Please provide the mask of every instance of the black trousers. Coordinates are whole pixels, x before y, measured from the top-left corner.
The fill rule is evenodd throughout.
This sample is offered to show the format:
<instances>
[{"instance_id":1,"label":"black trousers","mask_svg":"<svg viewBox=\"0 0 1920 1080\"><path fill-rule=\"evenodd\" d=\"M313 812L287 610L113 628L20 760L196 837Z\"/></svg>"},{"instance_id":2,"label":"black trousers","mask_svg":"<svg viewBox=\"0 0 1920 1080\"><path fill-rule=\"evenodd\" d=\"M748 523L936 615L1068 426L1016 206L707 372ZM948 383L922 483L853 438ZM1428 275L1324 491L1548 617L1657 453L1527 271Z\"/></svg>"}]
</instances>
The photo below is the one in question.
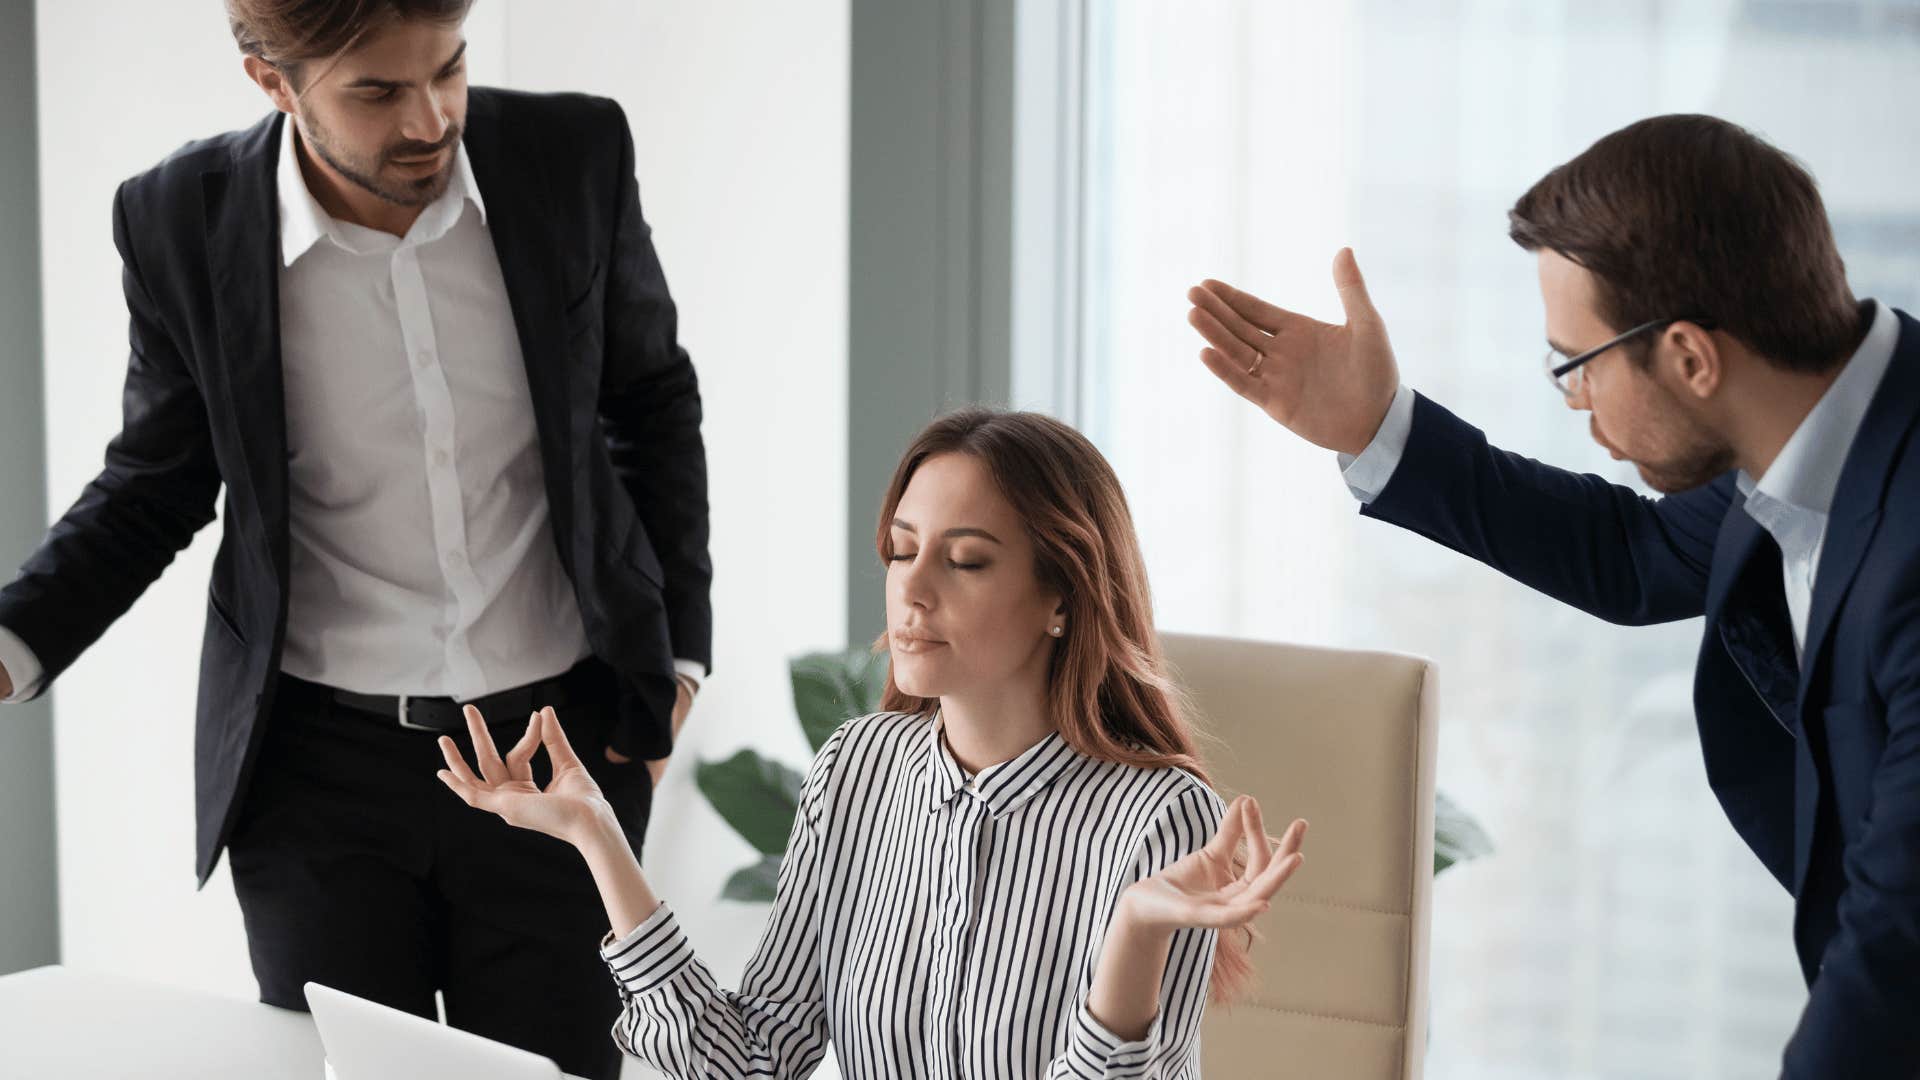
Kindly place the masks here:
<instances>
[{"instance_id":1,"label":"black trousers","mask_svg":"<svg viewBox=\"0 0 1920 1080\"><path fill-rule=\"evenodd\" d=\"M304 983L311 980L424 1017L435 1018L438 990L450 1025L551 1057L566 1072L589 1078L617 1078L623 1062L609 1032L619 1010L615 984L597 954L608 920L584 862L570 846L466 806L434 775L444 764L433 733L403 729L392 720L340 706L319 686L283 676L267 734L230 847L231 867L262 1002L305 1011ZM604 790L638 854L651 806L651 783L643 763L607 763L603 752L615 717L613 675L592 660L593 692L557 711L571 743ZM524 733L527 717L487 717L502 754ZM549 775L544 751L535 757L535 779L544 785ZM472 763L470 738L455 736Z\"/></svg>"}]
</instances>

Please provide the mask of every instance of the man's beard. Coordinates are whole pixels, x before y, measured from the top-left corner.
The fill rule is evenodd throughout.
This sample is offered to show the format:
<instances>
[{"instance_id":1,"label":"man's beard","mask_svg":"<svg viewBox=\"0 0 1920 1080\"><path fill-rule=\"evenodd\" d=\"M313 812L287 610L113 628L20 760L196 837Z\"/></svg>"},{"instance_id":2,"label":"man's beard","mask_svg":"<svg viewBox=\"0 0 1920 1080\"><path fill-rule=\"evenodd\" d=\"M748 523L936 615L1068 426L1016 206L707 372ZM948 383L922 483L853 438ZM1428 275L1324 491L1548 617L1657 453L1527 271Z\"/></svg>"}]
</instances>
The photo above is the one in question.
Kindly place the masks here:
<instances>
[{"instance_id":1,"label":"man's beard","mask_svg":"<svg viewBox=\"0 0 1920 1080\"><path fill-rule=\"evenodd\" d=\"M1679 430L1678 448L1664 460L1656 463L1634 462L1639 473L1648 486L1664 494L1674 494L1703 486L1734 468L1736 456L1732 447L1688 414L1663 386L1658 389L1670 403L1662 422Z\"/></svg>"},{"instance_id":2,"label":"man's beard","mask_svg":"<svg viewBox=\"0 0 1920 1080\"><path fill-rule=\"evenodd\" d=\"M1636 463L1639 474L1648 486L1663 494L1675 494L1701 487L1734 468L1734 459L1730 449L1722 447L1710 452L1704 451L1694 455L1654 465Z\"/></svg>"},{"instance_id":3,"label":"man's beard","mask_svg":"<svg viewBox=\"0 0 1920 1080\"><path fill-rule=\"evenodd\" d=\"M381 180L380 173L396 158L425 158L458 142L463 132L461 125L451 124L442 139L434 143L404 142L385 148L377 162L365 162L348 157L333 148L331 136L312 114L306 112L302 118L306 127L310 149L340 175L375 196L398 206L414 208L427 206L444 194L450 182L454 163L452 157L432 175L417 179Z\"/></svg>"}]
</instances>

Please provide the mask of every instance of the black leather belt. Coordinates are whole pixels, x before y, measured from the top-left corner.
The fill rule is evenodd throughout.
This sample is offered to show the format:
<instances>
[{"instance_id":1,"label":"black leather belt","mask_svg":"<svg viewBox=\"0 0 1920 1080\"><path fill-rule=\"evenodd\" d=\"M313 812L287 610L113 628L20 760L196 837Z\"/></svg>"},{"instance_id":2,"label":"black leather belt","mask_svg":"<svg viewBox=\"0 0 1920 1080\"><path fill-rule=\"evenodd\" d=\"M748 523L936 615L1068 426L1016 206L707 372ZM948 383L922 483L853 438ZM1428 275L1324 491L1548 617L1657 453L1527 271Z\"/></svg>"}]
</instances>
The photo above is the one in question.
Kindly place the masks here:
<instances>
[{"instance_id":1,"label":"black leather belt","mask_svg":"<svg viewBox=\"0 0 1920 1080\"><path fill-rule=\"evenodd\" d=\"M547 706L559 709L593 695L595 660L588 659L559 675L463 702L450 697L368 695L326 687L335 704L389 719L406 729L443 734L464 733L467 729L462 707L468 703L477 707L490 725L518 721Z\"/></svg>"}]
</instances>

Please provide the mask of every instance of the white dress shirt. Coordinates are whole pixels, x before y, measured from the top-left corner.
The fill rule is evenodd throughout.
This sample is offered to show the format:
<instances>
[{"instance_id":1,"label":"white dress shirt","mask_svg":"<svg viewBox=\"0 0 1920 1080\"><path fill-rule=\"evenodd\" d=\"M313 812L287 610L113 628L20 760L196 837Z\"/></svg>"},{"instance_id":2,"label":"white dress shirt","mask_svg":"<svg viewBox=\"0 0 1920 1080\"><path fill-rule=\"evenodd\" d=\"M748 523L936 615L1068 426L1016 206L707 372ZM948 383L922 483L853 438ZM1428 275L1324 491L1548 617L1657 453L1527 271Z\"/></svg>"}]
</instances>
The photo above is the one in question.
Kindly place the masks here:
<instances>
[{"instance_id":1,"label":"white dress shirt","mask_svg":"<svg viewBox=\"0 0 1920 1080\"><path fill-rule=\"evenodd\" d=\"M1085 1003L1115 902L1126 887L1204 846L1219 826L1224 808L1210 788L1181 770L1136 768L1081 756L1054 733L1015 759L969 776L950 754L937 722L919 715L879 714L846 723L823 747L807 778L768 925L737 992L720 989L665 905L630 933L602 948L624 1003L613 1033L621 1048L674 1078L807 1077L832 1046L847 1080L1150 1077L1173 1080L1200 1076L1199 1034L1217 940L1214 931L1191 929L1175 934L1150 1030L1141 1040L1122 1040L1089 1014Z\"/></svg>"},{"instance_id":2,"label":"white dress shirt","mask_svg":"<svg viewBox=\"0 0 1920 1080\"><path fill-rule=\"evenodd\" d=\"M475 697L558 674L590 654L581 617L552 538L530 391L508 296L464 146L458 148L447 192L422 211L404 238L329 218L303 182L290 124L283 139L279 176L281 222L280 319L289 451L291 554L289 613L282 670L302 679L363 693Z\"/></svg>"},{"instance_id":3,"label":"white dress shirt","mask_svg":"<svg viewBox=\"0 0 1920 1080\"><path fill-rule=\"evenodd\" d=\"M1784 589L1797 659L1803 649L1816 573L1832 504L1845 460L1893 356L1900 335L1897 317L1889 306L1872 300L1873 318L1867 334L1828 389L1796 429L1758 482L1742 470L1735 479L1747 513L1768 532L1781 550ZM1372 502L1385 488L1403 456L1412 425L1413 392L1402 383L1377 434L1360 456L1338 455L1344 478L1352 494L1363 503Z\"/></svg>"},{"instance_id":4,"label":"white dress shirt","mask_svg":"<svg viewBox=\"0 0 1920 1080\"><path fill-rule=\"evenodd\" d=\"M284 125L277 176L281 253L278 287L289 463L290 591L282 670L299 678L360 693L474 698L562 673L591 653L570 581L561 566L552 534L530 392L515 321L465 146L457 146L450 185L401 238L331 218L308 191L295 148L297 131ZM19 687L9 701L32 697L40 688L42 666L15 634L0 627L0 660ZM697 684L704 667L679 659L675 668Z\"/></svg>"}]
</instances>

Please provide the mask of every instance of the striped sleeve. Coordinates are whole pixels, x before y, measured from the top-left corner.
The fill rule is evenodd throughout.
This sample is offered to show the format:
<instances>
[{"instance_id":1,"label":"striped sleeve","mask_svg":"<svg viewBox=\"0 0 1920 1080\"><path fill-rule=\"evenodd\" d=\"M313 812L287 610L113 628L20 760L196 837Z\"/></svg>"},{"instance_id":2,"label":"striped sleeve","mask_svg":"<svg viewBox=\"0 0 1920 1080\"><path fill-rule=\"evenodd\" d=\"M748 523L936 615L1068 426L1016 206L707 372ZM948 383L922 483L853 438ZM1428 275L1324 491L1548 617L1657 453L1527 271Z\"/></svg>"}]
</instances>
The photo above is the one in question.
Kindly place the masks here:
<instances>
[{"instance_id":1,"label":"striped sleeve","mask_svg":"<svg viewBox=\"0 0 1920 1080\"><path fill-rule=\"evenodd\" d=\"M1200 1036L1218 936L1212 929L1188 928L1174 935L1161 985L1160 1007L1145 1037L1124 1041L1099 1022L1086 1007L1090 985L1081 987L1080 1004L1069 1030L1066 1048L1048 1067L1048 1080L1195 1080L1201 1075ZM1225 810L1217 795L1196 782L1168 802L1146 828L1129 882L1145 879L1205 845L1219 828Z\"/></svg>"},{"instance_id":2,"label":"striped sleeve","mask_svg":"<svg viewBox=\"0 0 1920 1080\"><path fill-rule=\"evenodd\" d=\"M602 954L619 987L624 1006L612 1032L620 1048L668 1076L678 1078L807 1077L827 1053L829 1037L818 937L819 883L823 790L845 728L824 745L809 772L781 868L769 922L737 992L720 989L665 904L626 937L605 947Z\"/></svg>"}]
</instances>

